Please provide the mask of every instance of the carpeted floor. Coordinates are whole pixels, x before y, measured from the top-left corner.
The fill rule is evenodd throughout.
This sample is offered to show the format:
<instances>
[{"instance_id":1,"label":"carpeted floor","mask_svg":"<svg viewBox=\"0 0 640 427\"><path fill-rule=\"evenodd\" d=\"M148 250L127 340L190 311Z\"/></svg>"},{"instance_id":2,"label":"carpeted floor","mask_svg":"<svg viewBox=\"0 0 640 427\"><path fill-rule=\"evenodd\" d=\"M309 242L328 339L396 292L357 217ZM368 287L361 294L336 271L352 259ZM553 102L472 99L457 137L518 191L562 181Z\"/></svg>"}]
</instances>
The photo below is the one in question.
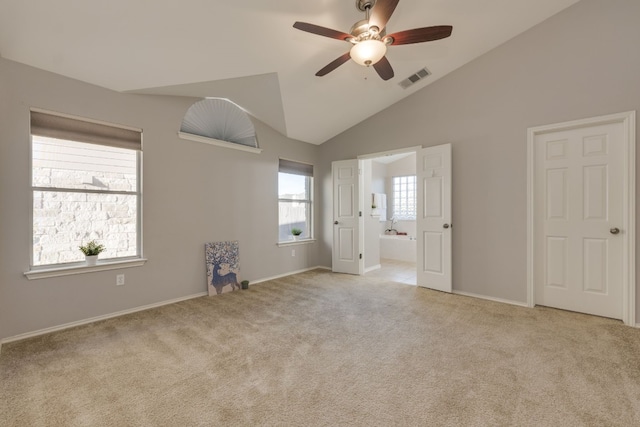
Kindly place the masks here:
<instances>
[{"instance_id":1,"label":"carpeted floor","mask_svg":"<svg viewBox=\"0 0 640 427\"><path fill-rule=\"evenodd\" d=\"M543 308L529 309L432 291L372 277L355 277L318 270L260 284L247 291L200 298L2 346L0 361L0 426L501 426L640 426L640 331L613 320Z\"/></svg>"}]
</instances>

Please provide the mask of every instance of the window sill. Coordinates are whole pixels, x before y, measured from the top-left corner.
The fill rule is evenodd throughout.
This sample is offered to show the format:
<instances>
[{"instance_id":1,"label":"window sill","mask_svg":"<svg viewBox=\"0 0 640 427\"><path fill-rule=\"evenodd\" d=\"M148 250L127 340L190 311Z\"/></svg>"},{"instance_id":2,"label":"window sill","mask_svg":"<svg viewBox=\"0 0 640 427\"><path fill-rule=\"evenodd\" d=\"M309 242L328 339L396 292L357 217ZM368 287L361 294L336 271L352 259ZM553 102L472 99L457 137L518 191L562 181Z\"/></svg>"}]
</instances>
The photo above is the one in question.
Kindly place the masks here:
<instances>
[{"instance_id":1,"label":"window sill","mask_svg":"<svg viewBox=\"0 0 640 427\"><path fill-rule=\"evenodd\" d=\"M136 267L144 265L147 260L142 258L136 258L136 259L113 261L98 262L96 266L78 265L59 267L53 267L35 268L24 273L25 276L30 280L31 280L81 274L102 271L126 268Z\"/></svg>"},{"instance_id":2,"label":"window sill","mask_svg":"<svg viewBox=\"0 0 640 427\"><path fill-rule=\"evenodd\" d=\"M201 136L183 132L178 133L179 138L186 140L203 143L220 147L228 148L238 150L259 154L262 152L262 149L244 145Z\"/></svg>"},{"instance_id":3,"label":"window sill","mask_svg":"<svg viewBox=\"0 0 640 427\"><path fill-rule=\"evenodd\" d=\"M299 245L317 242L315 241L317 240L309 238L311 239L309 239L295 240L278 242L277 245L278 247L282 247L298 245Z\"/></svg>"}]
</instances>

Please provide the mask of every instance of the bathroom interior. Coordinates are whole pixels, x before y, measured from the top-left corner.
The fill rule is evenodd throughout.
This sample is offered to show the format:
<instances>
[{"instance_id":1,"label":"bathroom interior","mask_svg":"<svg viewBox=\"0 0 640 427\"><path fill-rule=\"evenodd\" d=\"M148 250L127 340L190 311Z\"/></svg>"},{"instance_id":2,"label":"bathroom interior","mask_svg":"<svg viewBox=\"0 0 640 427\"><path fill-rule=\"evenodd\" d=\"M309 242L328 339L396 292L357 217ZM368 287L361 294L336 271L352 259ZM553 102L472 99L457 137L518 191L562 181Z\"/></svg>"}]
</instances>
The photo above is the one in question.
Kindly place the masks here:
<instances>
[{"instance_id":1,"label":"bathroom interior","mask_svg":"<svg viewBox=\"0 0 640 427\"><path fill-rule=\"evenodd\" d=\"M416 223L415 219L416 195L415 185L416 165L416 153L412 151L363 160L363 178L365 200L364 207L364 271L367 276L381 277L410 285L416 285Z\"/></svg>"}]
</instances>

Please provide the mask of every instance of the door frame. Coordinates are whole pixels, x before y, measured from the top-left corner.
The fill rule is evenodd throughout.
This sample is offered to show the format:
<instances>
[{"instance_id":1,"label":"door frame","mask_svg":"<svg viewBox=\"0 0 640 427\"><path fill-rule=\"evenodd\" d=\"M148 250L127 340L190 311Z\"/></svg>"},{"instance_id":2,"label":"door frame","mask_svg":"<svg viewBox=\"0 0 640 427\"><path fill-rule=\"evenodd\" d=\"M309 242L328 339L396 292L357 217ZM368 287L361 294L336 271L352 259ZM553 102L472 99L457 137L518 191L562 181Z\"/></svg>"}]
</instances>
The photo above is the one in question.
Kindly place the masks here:
<instances>
[{"instance_id":1,"label":"door frame","mask_svg":"<svg viewBox=\"0 0 640 427\"><path fill-rule=\"evenodd\" d=\"M418 145L420 146L413 146L405 148L390 150L382 152L371 153L357 156L357 159L361 160L372 159L399 154L416 152L425 147Z\"/></svg>"},{"instance_id":2,"label":"door frame","mask_svg":"<svg viewBox=\"0 0 640 427\"><path fill-rule=\"evenodd\" d=\"M390 156L398 154L413 153L417 155L418 151L424 148L423 146L420 145L416 146L412 146L404 148L394 149L381 152L371 153L359 155L356 158L359 160L370 160L382 157ZM366 250L363 246L364 259L366 260L367 255ZM364 229L361 230L362 238L363 243L364 241ZM417 255L416 257L416 273L417 271ZM417 240L415 244L420 244ZM333 248L332 250L332 258L333 256ZM365 271L363 274L367 272Z\"/></svg>"},{"instance_id":3,"label":"door frame","mask_svg":"<svg viewBox=\"0 0 640 427\"><path fill-rule=\"evenodd\" d=\"M542 134L607 124L618 123L623 125L624 131L624 148L625 158L624 171L625 181L623 191L623 218L622 229L628 231L622 236L624 255L623 263L622 304L622 319L625 324L631 326L636 326L636 294L635 271L635 223L636 219L635 198L635 175L636 161L635 154L636 134L636 111L630 111L620 113L529 128L527 132L527 306L533 308L535 304L535 286L534 275L536 259L534 243L535 239L534 218L535 209L534 196L537 189L535 185L535 137Z\"/></svg>"}]
</instances>

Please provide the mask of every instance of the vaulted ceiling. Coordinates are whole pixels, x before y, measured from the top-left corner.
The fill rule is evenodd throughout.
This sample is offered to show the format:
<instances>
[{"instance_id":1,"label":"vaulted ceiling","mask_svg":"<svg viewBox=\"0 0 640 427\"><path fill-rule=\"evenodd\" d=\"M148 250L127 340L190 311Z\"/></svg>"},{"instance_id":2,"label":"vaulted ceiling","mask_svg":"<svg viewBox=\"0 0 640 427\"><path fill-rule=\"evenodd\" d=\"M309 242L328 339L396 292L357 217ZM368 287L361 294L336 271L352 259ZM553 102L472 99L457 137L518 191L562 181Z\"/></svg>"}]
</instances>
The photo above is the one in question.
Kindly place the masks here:
<instances>
[{"instance_id":1,"label":"vaulted ceiling","mask_svg":"<svg viewBox=\"0 0 640 427\"><path fill-rule=\"evenodd\" d=\"M239 1L217 0L55 0L0 0L0 55L5 58L118 91L151 94L228 98L268 125L291 138L315 144L320 144L465 64L578 1L574 0L401 0L387 25L388 32L435 25L454 25L452 37L434 42L390 47L386 55L395 71L395 77L387 81L381 80L373 69L360 66L350 61L323 78L313 75L321 68L349 50L351 44L295 30L292 26L295 21L303 21L347 32L355 22L365 17L357 8L355 0L247 0ZM433 74L407 89L402 89L397 83L426 66Z\"/></svg>"}]
</instances>

